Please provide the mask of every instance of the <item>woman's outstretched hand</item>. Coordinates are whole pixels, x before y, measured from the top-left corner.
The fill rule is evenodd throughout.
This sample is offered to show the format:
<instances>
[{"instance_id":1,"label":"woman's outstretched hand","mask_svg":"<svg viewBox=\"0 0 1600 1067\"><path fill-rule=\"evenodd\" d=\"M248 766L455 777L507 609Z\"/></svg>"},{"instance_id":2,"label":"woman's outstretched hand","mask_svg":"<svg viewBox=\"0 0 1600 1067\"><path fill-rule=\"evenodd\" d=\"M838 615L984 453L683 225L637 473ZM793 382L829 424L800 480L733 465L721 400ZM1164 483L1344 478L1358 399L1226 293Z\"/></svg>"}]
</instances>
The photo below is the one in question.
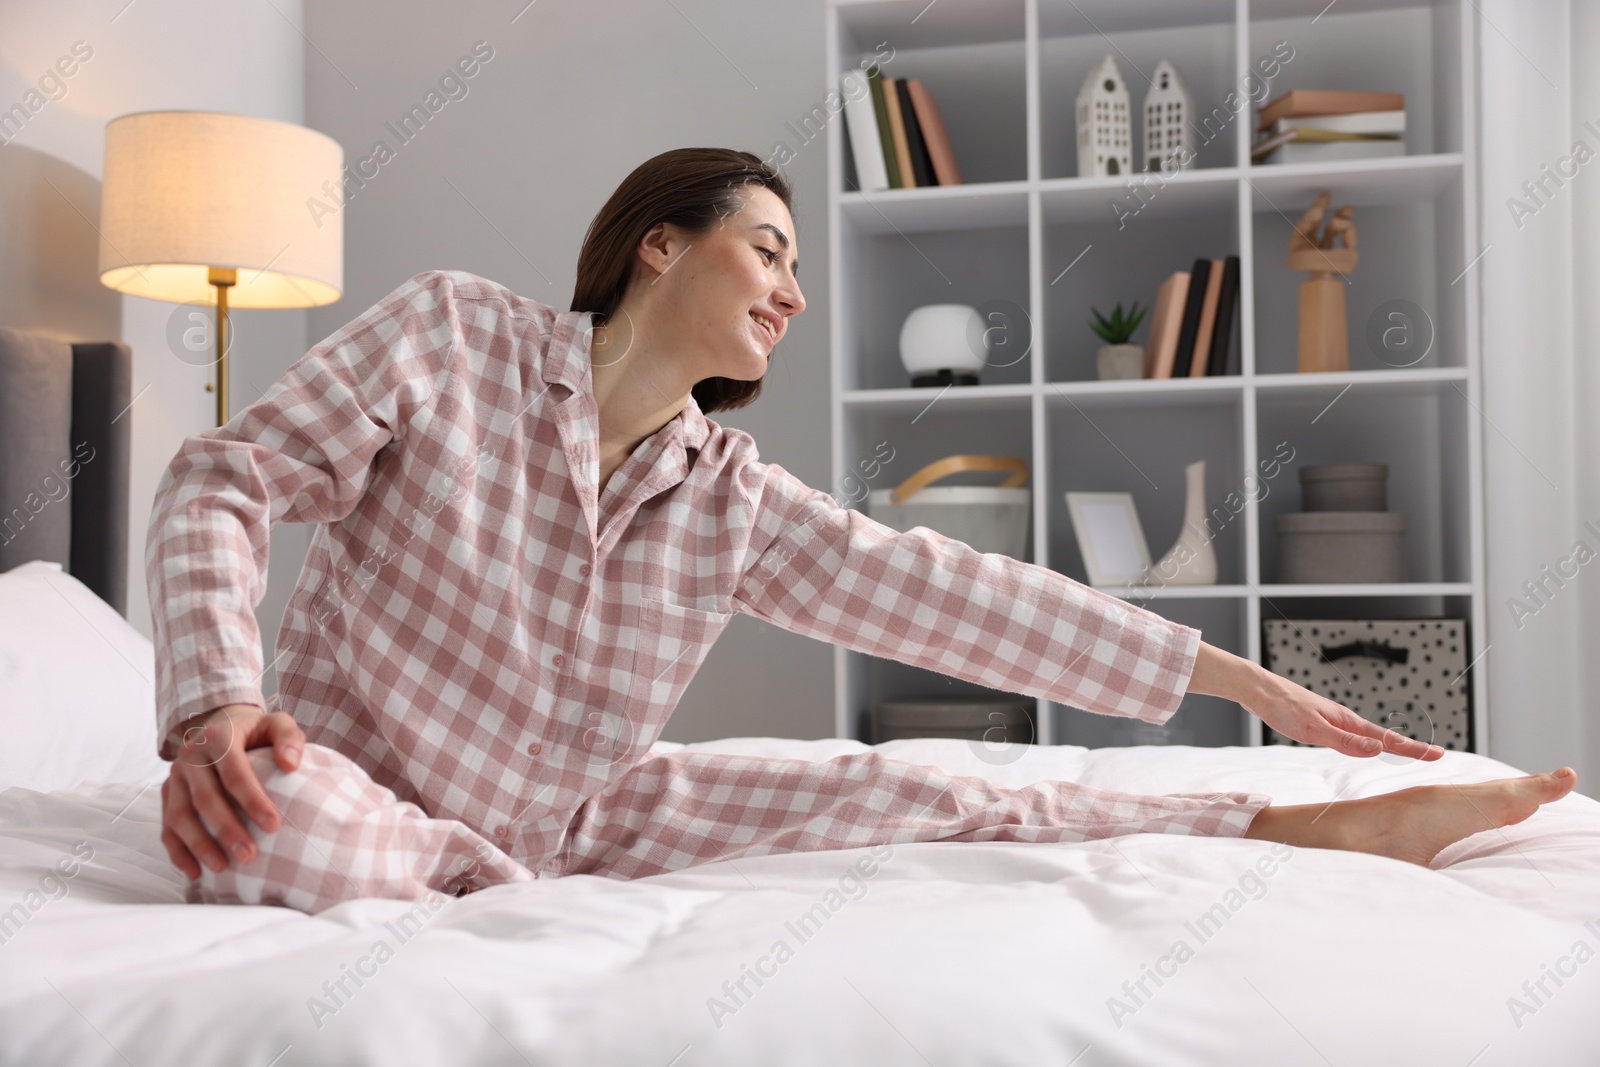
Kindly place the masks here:
<instances>
[{"instance_id":1,"label":"woman's outstretched hand","mask_svg":"<svg viewBox=\"0 0 1600 1067\"><path fill-rule=\"evenodd\" d=\"M229 864L224 847L241 862L249 862L255 851L251 836L235 812L231 799L269 834L278 828L281 816L272 806L245 752L254 747L273 746L277 765L286 772L297 767L306 736L285 711L267 712L254 704L231 704L192 719L162 790L163 828L161 838L173 863L192 880L199 879L201 860L217 872ZM208 831L207 822L221 840L221 847Z\"/></svg>"},{"instance_id":2,"label":"woman's outstretched hand","mask_svg":"<svg viewBox=\"0 0 1600 1067\"><path fill-rule=\"evenodd\" d=\"M1190 680L1189 692L1217 695L1234 701L1283 735L1308 744L1330 747L1351 756L1368 757L1385 752L1426 760L1440 759L1444 751L1441 746L1414 739L1368 721L1355 712L1249 660L1202 642Z\"/></svg>"}]
</instances>

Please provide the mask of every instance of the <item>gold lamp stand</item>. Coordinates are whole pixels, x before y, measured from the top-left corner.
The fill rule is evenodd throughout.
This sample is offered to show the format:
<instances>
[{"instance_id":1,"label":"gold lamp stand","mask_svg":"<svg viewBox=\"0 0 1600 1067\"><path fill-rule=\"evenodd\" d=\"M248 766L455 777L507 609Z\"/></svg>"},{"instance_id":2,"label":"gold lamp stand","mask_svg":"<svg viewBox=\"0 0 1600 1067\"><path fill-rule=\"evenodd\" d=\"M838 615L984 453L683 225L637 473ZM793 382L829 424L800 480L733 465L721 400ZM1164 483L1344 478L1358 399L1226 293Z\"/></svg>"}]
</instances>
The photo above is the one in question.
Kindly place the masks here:
<instances>
[{"instance_id":1,"label":"gold lamp stand","mask_svg":"<svg viewBox=\"0 0 1600 1067\"><path fill-rule=\"evenodd\" d=\"M217 357L215 364L217 371L217 381L215 386L208 382L207 391L215 391L217 395L217 424L220 428L229 419L229 376L228 353L231 342L229 323L228 289L237 284L237 269L210 267L208 271L208 281L215 289L216 313L215 333Z\"/></svg>"}]
</instances>

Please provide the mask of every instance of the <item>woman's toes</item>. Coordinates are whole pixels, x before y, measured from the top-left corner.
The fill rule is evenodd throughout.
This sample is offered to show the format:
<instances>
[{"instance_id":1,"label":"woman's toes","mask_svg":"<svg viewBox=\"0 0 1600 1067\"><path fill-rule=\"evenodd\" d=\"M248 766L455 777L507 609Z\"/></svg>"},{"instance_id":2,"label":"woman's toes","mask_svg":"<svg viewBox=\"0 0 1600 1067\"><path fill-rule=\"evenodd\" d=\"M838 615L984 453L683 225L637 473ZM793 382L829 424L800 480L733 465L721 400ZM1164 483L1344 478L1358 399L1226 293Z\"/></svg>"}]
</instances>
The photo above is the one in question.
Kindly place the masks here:
<instances>
[{"instance_id":1,"label":"woman's toes","mask_svg":"<svg viewBox=\"0 0 1600 1067\"><path fill-rule=\"evenodd\" d=\"M1547 803L1565 795L1575 787L1577 776L1572 768L1565 766L1533 777L1538 783L1538 794L1541 803Z\"/></svg>"},{"instance_id":2,"label":"woman's toes","mask_svg":"<svg viewBox=\"0 0 1600 1067\"><path fill-rule=\"evenodd\" d=\"M1571 791L1577 779L1571 768L1562 767L1557 770L1513 779L1501 779L1494 783L1482 783L1492 787L1498 784L1503 804L1501 814L1503 821L1495 820L1497 825L1509 825L1523 821L1536 812L1540 806L1558 799Z\"/></svg>"}]
</instances>

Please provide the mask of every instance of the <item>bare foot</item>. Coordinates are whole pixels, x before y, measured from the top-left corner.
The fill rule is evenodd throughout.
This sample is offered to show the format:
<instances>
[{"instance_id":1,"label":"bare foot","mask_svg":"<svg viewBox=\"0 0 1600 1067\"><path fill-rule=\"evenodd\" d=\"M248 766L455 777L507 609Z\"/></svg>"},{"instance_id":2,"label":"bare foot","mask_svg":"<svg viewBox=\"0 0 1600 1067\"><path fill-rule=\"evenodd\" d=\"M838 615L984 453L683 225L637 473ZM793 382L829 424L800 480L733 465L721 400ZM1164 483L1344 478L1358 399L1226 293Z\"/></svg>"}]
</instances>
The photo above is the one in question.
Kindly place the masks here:
<instances>
[{"instance_id":1,"label":"bare foot","mask_svg":"<svg viewBox=\"0 0 1600 1067\"><path fill-rule=\"evenodd\" d=\"M1577 778L1575 770L1564 766L1550 773L1478 783L1416 786L1373 797L1333 803L1267 807L1259 812L1243 836L1303 846L1365 852L1426 866L1447 845L1475 833L1521 822L1533 814L1541 805L1561 798L1574 788Z\"/></svg>"}]
</instances>

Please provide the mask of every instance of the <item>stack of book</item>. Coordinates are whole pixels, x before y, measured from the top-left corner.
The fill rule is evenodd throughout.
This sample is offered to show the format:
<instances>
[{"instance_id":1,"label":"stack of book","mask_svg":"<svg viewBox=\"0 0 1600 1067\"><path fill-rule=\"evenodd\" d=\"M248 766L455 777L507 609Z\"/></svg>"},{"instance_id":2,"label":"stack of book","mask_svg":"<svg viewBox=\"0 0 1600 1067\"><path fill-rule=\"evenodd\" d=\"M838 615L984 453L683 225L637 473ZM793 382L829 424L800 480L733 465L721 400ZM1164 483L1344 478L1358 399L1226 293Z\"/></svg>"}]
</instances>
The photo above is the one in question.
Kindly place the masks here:
<instances>
[{"instance_id":1,"label":"stack of book","mask_svg":"<svg viewBox=\"0 0 1600 1067\"><path fill-rule=\"evenodd\" d=\"M1253 163L1272 164L1397 156L1405 154L1404 134L1406 125L1403 94L1322 90L1293 90L1262 106L1258 118L1258 139L1251 152Z\"/></svg>"},{"instance_id":2,"label":"stack of book","mask_svg":"<svg viewBox=\"0 0 1600 1067\"><path fill-rule=\"evenodd\" d=\"M1221 376L1229 372L1227 367L1234 322L1237 316L1240 257L1231 254L1221 259L1197 259L1190 270L1175 272L1160 286L1153 307L1145 352L1144 378Z\"/></svg>"},{"instance_id":3,"label":"stack of book","mask_svg":"<svg viewBox=\"0 0 1600 1067\"><path fill-rule=\"evenodd\" d=\"M862 71L853 71L842 77L846 125L861 191L961 184L961 178L939 110L931 93L916 79L884 78L876 64L865 71L870 93L852 92L849 80L862 78Z\"/></svg>"}]
</instances>

